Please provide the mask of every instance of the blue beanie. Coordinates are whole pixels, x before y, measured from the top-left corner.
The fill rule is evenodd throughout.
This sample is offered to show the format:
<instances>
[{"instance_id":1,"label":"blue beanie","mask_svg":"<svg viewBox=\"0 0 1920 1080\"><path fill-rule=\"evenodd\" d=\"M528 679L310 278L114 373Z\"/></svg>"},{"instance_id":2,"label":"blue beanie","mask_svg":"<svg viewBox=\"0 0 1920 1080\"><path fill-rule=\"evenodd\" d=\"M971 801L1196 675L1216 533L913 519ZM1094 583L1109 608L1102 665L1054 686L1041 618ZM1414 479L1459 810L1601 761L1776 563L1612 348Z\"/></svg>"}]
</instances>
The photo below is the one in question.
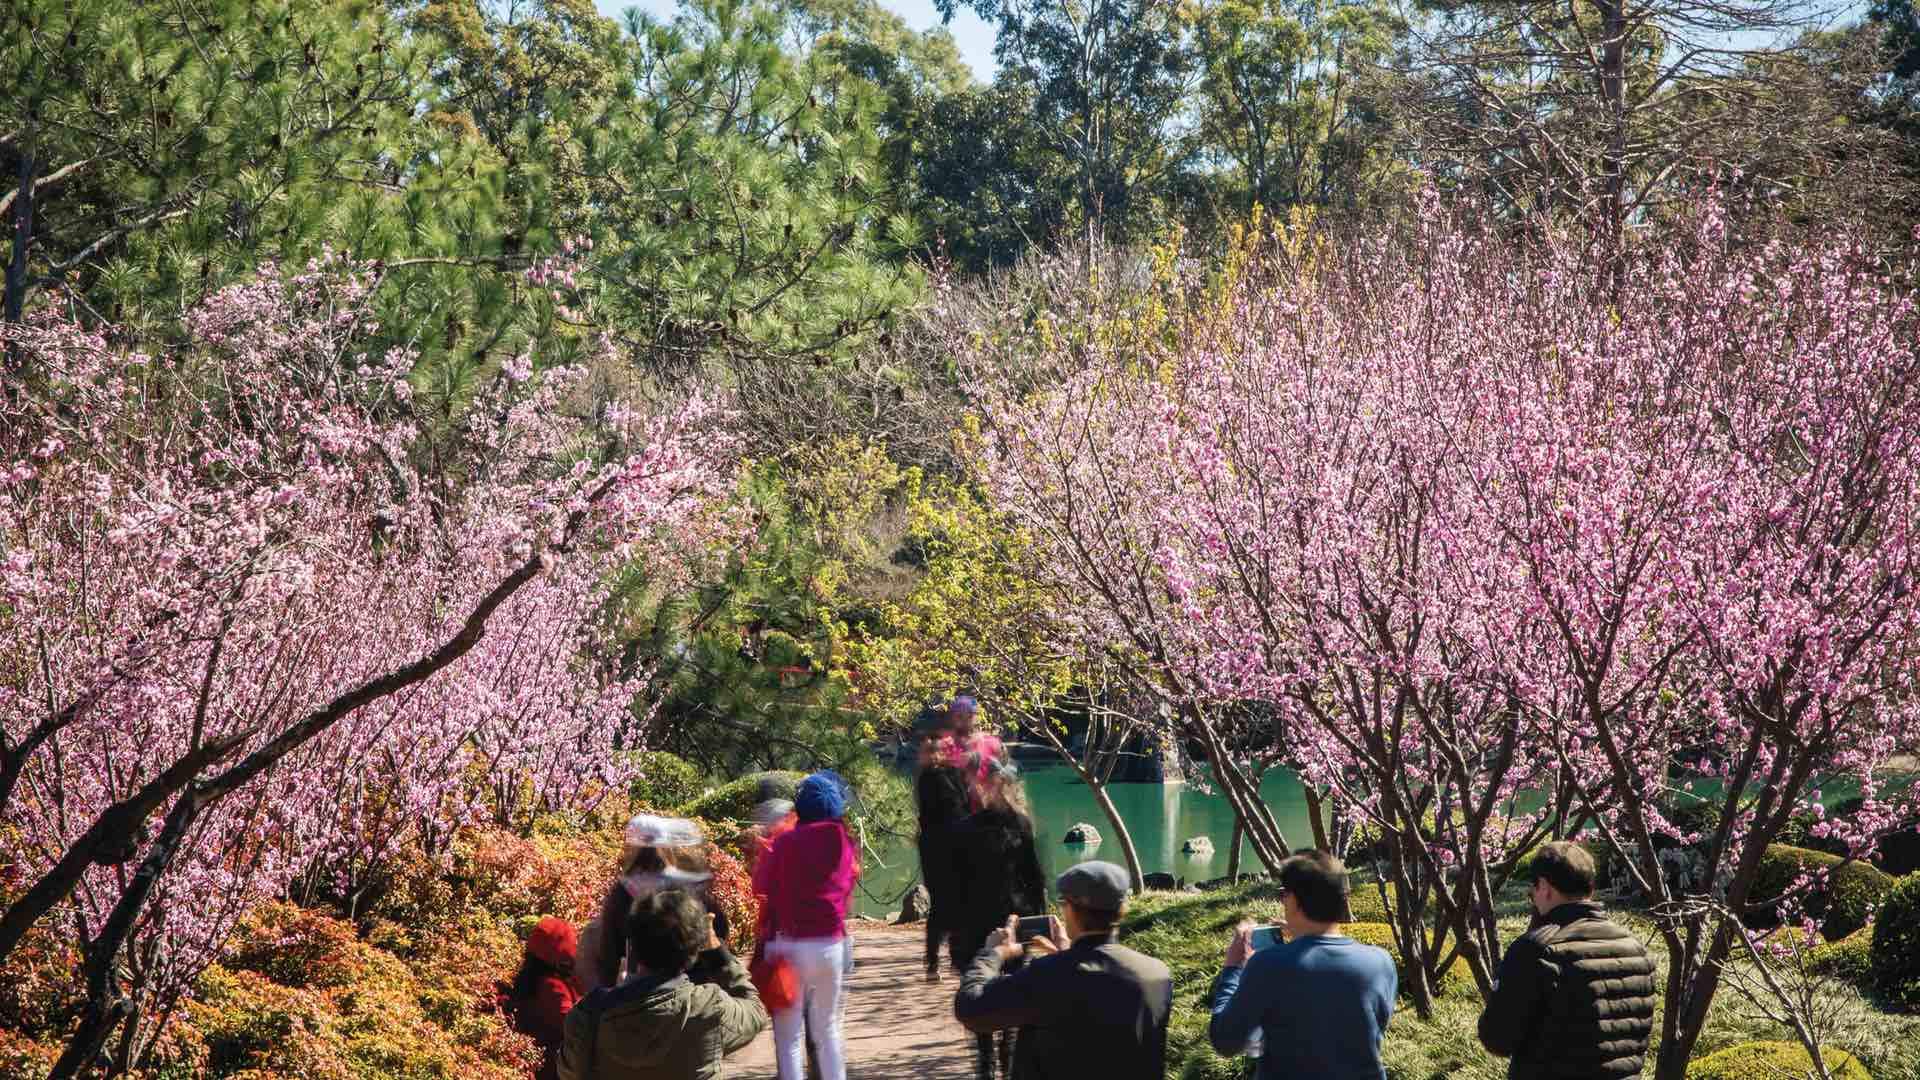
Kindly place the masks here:
<instances>
[{"instance_id":1,"label":"blue beanie","mask_svg":"<svg viewBox=\"0 0 1920 1080\"><path fill-rule=\"evenodd\" d=\"M794 809L801 823L829 819L839 819L844 815L847 803L846 783L833 771L824 770L806 777L799 785L794 798Z\"/></svg>"}]
</instances>

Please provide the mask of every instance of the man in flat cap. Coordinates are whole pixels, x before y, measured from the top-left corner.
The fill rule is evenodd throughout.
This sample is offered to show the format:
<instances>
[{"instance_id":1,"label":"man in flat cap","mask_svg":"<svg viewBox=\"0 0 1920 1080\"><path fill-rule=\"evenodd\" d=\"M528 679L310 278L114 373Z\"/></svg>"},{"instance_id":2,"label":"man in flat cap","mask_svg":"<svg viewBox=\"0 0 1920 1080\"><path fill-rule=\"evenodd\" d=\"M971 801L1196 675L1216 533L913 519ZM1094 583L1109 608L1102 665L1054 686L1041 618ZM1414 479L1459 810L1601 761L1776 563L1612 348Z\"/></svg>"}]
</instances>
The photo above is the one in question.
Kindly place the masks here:
<instances>
[{"instance_id":1,"label":"man in flat cap","mask_svg":"<svg viewBox=\"0 0 1920 1080\"><path fill-rule=\"evenodd\" d=\"M1128 872L1115 864L1097 861L1078 864L1055 879L1062 914L1050 920L1050 933L1025 943L1030 962L1018 970L1004 975L1001 968L1022 953L1016 916L991 934L963 979L955 1001L956 1018L975 1033L1018 1027L1011 1071L1012 1080L1089 1076L1109 1080L1161 1080L1165 1074L1165 1044L1172 994L1170 970L1161 962L1116 943L1115 928L1124 913L1130 884Z\"/></svg>"}]
</instances>

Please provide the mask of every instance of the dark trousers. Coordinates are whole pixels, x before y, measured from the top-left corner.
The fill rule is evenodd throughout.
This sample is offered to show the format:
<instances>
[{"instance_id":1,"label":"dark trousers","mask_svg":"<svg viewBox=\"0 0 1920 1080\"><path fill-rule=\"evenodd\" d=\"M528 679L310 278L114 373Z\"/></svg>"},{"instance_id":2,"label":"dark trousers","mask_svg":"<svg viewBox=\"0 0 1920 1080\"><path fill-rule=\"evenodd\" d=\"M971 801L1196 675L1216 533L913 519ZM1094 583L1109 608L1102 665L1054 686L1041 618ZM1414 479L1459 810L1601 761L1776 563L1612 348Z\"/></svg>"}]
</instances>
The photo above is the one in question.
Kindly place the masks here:
<instances>
[{"instance_id":1,"label":"dark trousers","mask_svg":"<svg viewBox=\"0 0 1920 1080\"><path fill-rule=\"evenodd\" d=\"M1016 1032L1010 1029L997 1032L976 1034L976 1074L979 1080L994 1080L996 1059L998 1063L998 1076L1003 1079L1011 1077L1011 1063Z\"/></svg>"}]
</instances>

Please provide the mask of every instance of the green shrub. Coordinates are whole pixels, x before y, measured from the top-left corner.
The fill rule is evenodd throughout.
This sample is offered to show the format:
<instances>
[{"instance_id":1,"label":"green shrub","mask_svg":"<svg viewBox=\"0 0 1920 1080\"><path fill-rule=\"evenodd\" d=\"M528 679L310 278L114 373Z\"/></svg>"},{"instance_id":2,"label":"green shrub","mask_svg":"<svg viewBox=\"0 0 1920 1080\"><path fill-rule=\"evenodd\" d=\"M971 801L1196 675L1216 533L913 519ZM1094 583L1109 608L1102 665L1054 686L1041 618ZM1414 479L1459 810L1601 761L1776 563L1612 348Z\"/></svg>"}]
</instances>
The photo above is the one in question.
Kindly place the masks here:
<instances>
[{"instance_id":1,"label":"green shrub","mask_svg":"<svg viewBox=\"0 0 1920 1080\"><path fill-rule=\"evenodd\" d=\"M1900 877L1884 899L1873 928L1870 949L1871 968L1875 987L1888 1006L1901 1011L1920 1012L1920 873Z\"/></svg>"},{"instance_id":2,"label":"green shrub","mask_svg":"<svg viewBox=\"0 0 1920 1080\"><path fill-rule=\"evenodd\" d=\"M1807 970L1864 989L1874 983L1874 927L1863 926L1840 940L1814 945L1807 955Z\"/></svg>"},{"instance_id":3,"label":"green shrub","mask_svg":"<svg viewBox=\"0 0 1920 1080\"><path fill-rule=\"evenodd\" d=\"M769 771L752 774L730 782L681 806L678 812L686 816L709 820L748 821L755 804L768 798L791 799L804 775L796 772Z\"/></svg>"},{"instance_id":4,"label":"green shrub","mask_svg":"<svg viewBox=\"0 0 1920 1080\"><path fill-rule=\"evenodd\" d=\"M1667 820L1684 834L1710 837L1718 827L1721 819L1721 806L1717 800L1698 798L1677 799L1663 813ZM1680 841L1664 840L1656 835L1655 848L1663 848L1669 843L1678 845Z\"/></svg>"},{"instance_id":5,"label":"green shrub","mask_svg":"<svg viewBox=\"0 0 1920 1080\"><path fill-rule=\"evenodd\" d=\"M1864 928L1840 940L1821 943L1808 952L1807 967L1813 974L1839 979L1853 986L1864 988L1871 984L1871 929Z\"/></svg>"},{"instance_id":6,"label":"green shrub","mask_svg":"<svg viewBox=\"0 0 1920 1080\"><path fill-rule=\"evenodd\" d=\"M1781 1041L1756 1041L1733 1046L1690 1062L1686 1074L1688 1080L1778 1080L1812 1075L1812 1061L1805 1049L1797 1043ZM1835 1080L1872 1080L1868 1071L1856 1058L1842 1050L1823 1048L1821 1056Z\"/></svg>"},{"instance_id":7,"label":"green shrub","mask_svg":"<svg viewBox=\"0 0 1920 1080\"><path fill-rule=\"evenodd\" d=\"M1845 861L1832 854L1779 844L1766 848L1748 902L1761 904L1744 918L1749 926L1763 928L1779 925L1779 914L1774 902L1790 889L1803 872L1831 870L1826 884L1810 889L1800 901L1809 916L1822 922L1822 934L1830 941L1841 940L1864 926L1873 908L1881 901L1893 884L1893 879L1866 861Z\"/></svg>"},{"instance_id":8,"label":"green shrub","mask_svg":"<svg viewBox=\"0 0 1920 1080\"><path fill-rule=\"evenodd\" d=\"M1407 994L1409 984L1405 963L1395 943L1391 925L1374 922L1357 922L1344 925L1343 932L1357 941L1385 949L1393 956L1402 997ZM1460 992L1475 993L1476 988L1466 964L1456 960L1441 976L1434 990L1436 997Z\"/></svg>"},{"instance_id":9,"label":"green shrub","mask_svg":"<svg viewBox=\"0 0 1920 1080\"><path fill-rule=\"evenodd\" d=\"M644 751L632 754L629 760L638 767L639 773L629 784L629 795L634 805L658 811L669 811L699 798L708 786L706 776L699 767L681 757L665 751Z\"/></svg>"},{"instance_id":10,"label":"green shrub","mask_svg":"<svg viewBox=\"0 0 1920 1080\"><path fill-rule=\"evenodd\" d=\"M1390 883L1384 884L1385 900L1382 896L1383 885L1369 882L1354 884L1349 897L1349 923L1389 923L1392 904L1396 898L1396 887Z\"/></svg>"}]
</instances>

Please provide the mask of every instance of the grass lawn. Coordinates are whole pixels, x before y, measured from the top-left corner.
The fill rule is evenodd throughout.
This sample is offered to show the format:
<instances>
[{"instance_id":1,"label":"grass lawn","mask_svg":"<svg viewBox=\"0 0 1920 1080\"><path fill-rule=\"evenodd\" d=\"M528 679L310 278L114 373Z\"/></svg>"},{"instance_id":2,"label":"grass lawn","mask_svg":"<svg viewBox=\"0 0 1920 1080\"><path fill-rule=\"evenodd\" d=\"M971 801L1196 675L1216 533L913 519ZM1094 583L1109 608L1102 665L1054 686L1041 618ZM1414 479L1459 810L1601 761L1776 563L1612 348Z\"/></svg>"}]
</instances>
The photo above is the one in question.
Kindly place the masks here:
<instances>
[{"instance_id":1,"label":"grass lawn","mask_svg":"<svg viewBox=\"0 0 1920 1080\"><path fill-rule=\"evenodd\" d=\"M1150 893L1137 900L1123 925L1123 942L1171 966L1175 997L1169 1033L1169 1076L1195 1080L1247 1076L1247 1058L1221 1059L1207 1043L1207 992L1219 968L1231 928L1244 916L1264 923L1278 920L1279 908L1270 882L1252 882L1204 894ZM1404 1000L1388 1029L1383 1053L1390 1080L1501 1080L1507 1063L1484 1052L1474 1034L1481 1003L1469 979L1440 997L1433 1018L1421 1021ZM1824 999L1833 1029L1829 1044L1857 1055L1876 1080L1920 1080L1920 1017L1887 1014L1856 989L1833 980ZM1722 984L1695 1056L1754 1039L1792 1039L1791 1033L1760 1016L1736 992ZM1520 935L1528 924L1518 892L1502 908L1503 943ZM1617 915L1637 930L1663 968L1655 983L1664 978L1665 950L1646 921L1629 912ZM1360 890L1374 887L1355 884L1357 909L1365 902Z\"/></svg>"}]
</instances>

